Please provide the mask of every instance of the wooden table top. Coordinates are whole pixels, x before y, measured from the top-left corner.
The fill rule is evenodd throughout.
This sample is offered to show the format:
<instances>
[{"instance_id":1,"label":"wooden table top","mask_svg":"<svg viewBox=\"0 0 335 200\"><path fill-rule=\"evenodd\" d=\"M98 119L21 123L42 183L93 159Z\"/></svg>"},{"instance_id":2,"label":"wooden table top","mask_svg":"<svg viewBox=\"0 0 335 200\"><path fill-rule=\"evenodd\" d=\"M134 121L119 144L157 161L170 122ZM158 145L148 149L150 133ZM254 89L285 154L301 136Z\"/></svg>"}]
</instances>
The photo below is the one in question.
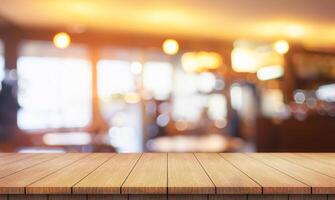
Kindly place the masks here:
<instances>
[{"instance_id":1,"label":"wooden table top","mask_svg":"<svg viewBox=\"0 0 335 200\"><path fill-rule=\"evenodd\" d=\"M248 154L234 153L161 153L126 154L102 153L88 154L84 153L50 154L17 154L11 153L7 154L1 153L0 158L0 194L335 194L335 153L288 153L272 154L252 153Z\"/></svg>"}]
</instances>

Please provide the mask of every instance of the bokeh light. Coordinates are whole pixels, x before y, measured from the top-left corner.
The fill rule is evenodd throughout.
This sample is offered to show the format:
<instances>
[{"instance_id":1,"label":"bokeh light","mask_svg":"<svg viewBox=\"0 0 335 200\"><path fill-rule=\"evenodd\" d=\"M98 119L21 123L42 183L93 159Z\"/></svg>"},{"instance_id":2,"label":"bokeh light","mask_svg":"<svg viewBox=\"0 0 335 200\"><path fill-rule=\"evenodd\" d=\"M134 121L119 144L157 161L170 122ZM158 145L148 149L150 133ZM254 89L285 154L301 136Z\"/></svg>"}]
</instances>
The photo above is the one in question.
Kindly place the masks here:
<instances>
[{"instance_id":1,"label":"bokeh light","mask_svg":"<svg viewBox=\"0 0 335 200\"><path fill-rule=\"evenodd\" d=\"M164 41L163 45L163 49L164 53L168 54L169 55L175 55L179 50L179 45L177 41L173 39L168 39Z\"/></svg>"},{"instance_id":2,"label":"bokeh light","mask_svg":"<svg viewBox=\"0 0 335 200\"><path fill-rule=\"evenodd\" d=\"M277 53L282 54L283 54L287 53L289 49L289 45L287 41L283 40L280 40L274 43L274 49Z\"/></svg>"},{"instance_id":3,"label":"bokeh light","mask_svg":"<svg viewBox=\"0 0 335 200\"><path fill-rule=\"evenodd\" d=\"M58 48L66 48L70 45L71 39L69 35L70 34L68 34L64 32L59 32L61 33L58 33L54 36L53 41L54 45Z\"/></svg>"}]
</instances>

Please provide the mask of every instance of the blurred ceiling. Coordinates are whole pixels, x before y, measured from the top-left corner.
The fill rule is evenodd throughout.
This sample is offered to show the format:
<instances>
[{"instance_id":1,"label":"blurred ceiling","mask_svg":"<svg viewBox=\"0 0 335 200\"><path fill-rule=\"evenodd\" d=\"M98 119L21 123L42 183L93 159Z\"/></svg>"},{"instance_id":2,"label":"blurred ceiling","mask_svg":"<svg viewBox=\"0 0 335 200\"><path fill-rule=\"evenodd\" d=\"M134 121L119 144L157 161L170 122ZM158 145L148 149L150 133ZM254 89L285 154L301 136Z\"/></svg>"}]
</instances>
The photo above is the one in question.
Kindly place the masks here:
<instances>
[{"instance_id":1,"label":"blurred ceiling","mask_svg":"<svg viewBox=\"0 0 335 200\"><path fill-rule=\"evenodd\" d=\"M329 0L204 0L0 0L0 21L6 21L17 26L49 28L60 28L80 32L87 30L102 31L115 31L148 34L155 34L167 36L220 39L252 38L269 40L278 39L286 39L301 42L308 45L328 46L335 45L335 0Z\"/></svg>"}]
</instances>

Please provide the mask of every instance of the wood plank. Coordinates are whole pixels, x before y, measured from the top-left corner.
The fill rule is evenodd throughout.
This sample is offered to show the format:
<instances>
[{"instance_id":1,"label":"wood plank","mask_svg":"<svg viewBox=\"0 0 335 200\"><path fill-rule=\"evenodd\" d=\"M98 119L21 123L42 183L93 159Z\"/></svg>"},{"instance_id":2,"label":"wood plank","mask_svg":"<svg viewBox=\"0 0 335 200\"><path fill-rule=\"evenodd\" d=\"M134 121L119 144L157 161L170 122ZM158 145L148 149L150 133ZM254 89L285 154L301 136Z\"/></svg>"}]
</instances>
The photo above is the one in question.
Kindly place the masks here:
<instances>
[{"instance_id":1,"label":"wood plank","mask_svg":"<svg viewBox=\"0 0 335 200\"><path fill-rule=\"evenodd\" d=\"M127 194L148 194L146 193L155 194L167 194L167 153L144 153L138 161L136 165L122 186L122 193Z\"/></svg>"},{"instance_id":2,"label":"wood plank","mask_svg":"<svg viewBox=\"0 0 335 200\"><path fill-rule=\"evenodd\" d=\"M289 200L327 200L327 195L290 195L289 198Z\"/></svg>"},{"instance_id":3,"label":"wood plank","mask_svg":"<svg viewBox=\"0 0 335 200\"><path fill-rule=\"evenodd\" d=\"M127 177L142 154L118 154L109 160L74 186L73 189L73 193L82 194L121 194L121 187Z\"/></svg>"},{"instance_id":4,"label":"wood plank","mask_svg":"<svg viewBox=\"0 0 335 200\"><path fill-rule=\"evenodd\" d=\"M90 200L102 200L100 199L107 200L128 200L128 195L124 195L112 194L105 194L97 195L99 194L96 194L92 195L88 195L87 199Z\"/></svg>"},{"instance_id":5,"label":"wood plank","mask_svg":"<svg viewBox=\"0 0 335 200\"><path fill-rule=\"evenodd\" d=\"M270 195L266 194L268 195L248 195L248 200L287 200L289 199L289 195Z\"/></svg>"},{"instance_id":6,"label":"wood plank","mask_svg":"<svg viewBox=\"0 0 335 200\"><path fill-rule=\"evenodd\" d=\"M129 200L166 200L168 199L167 195L162 195L158 194L154 195L144 194L140 195L142 194L130 194L129 196Z\"/></svg>"},{"instance_id":7,"label":"wood plank","mask_svg":"<svg viewBox=\"0 0 335 200\"><path fill-rule=\"evenodd\" d=\"M15 173L33 166L49 160L54 159L61 156L61 154L36 154L36 155L27 159L17 161L6 165L0 166L0 178L2 178L10 175Z\"/></svg>"},{"instance_id":8,"label":"wood plank","mask_svg":"<svg viewBox=\"0 0 335 200\"><path fill-rule=\"evenodd\" d=\"M9 200L45 200L49 199L47 197L47 195L29 195L19 194L15 194L13 195L9 195Z\"/></svg>"},{"instance_id":9,"label":"wood plank","mask_svg":"<svg viewBox=\"0 0 335 200\"><path fill-rule=\"evenodd\" d=\"M227 161L222 158L219 154L207 153L196 153L195 155L210 178L213 182L216 188L216 193L219 194L259 194L263 192L261 186L256 183L246 175Z\"/></svg>"},{"instance_id":10,"label":"wood plank","mask_svg":"<svg viewBox=\"0 0 335 200\"><path fill-rule=\"evenodd\" d=\"M168 193L171 194L211 194L215 193L215 187L200 164L192 153L168 153Z\"/></svg>"},{"instance_id":11,"label":"wood plank","mask_svg":"<svg viewBox=\"0 0 335 200\"><path fill-rule=\"evenodd\" d=\"M296 153L299 155L303 156L316 160L320 162L322 162L326 164L335 165L335 154L316 153Z\"/></svg>"},{"instance_id":12,"label":"wood plank","mask_svg":"<svg viewBox=\"0 0 335 200\"><path fill-rule=\"evenodd\" d=\"M0 193L11 194L25 194L25 187L42 178L58 170L63 168L72 163L88 155L89 154L74 154L70 153L68 154L64 154L61 156L56 158L36 165L0 179Z\"/></svg>"},{"instance_id":13,"label":"wood plank","mask_svg":"<svg viewBox=\"0 0 335 200\"><path fill-rule=\"evenodd\" d=\"M85 195L68 195L64 194L66 195L48 195L48 200L87 200L87 196Z\"/></svg>"},{"instance_id":14,"label":"wood plank","mask_svg":"<svg viewBox=\"0 0 335 200\"><path fill-rule=\"evenodd\" d=\"M35 154L23 154L9 153L5 153L7 154L3 154L0 158L0 166L15 162L19 161L20 160L27 159L31 157L37 155Z\"/></svg>"},{"instance_id":15,"label":"wood plank","mask_svg":"<svg viewBox=\"0 0 335 200\"><path fill-rule=\"evenodd\" d=\"M72 186L77 183L105 162L115 154L101 153L95 153L97 154L92 154L54 173L26 187L26 193L31 194L70 194Z\"/></svg>"},{"instance_id":16,"label":"wood plank","mask_svg":"<svg viewBox=\"0 0 335 200\"><path fill-rule=\"evenodd\" d=\"M281 158L293 163L301 166L318 172L331 177L335 178L335 166L330 164L323 163L308 157L303 156L298 154L290 153L283 153L279 154L273 154Z\"/></svg>"},{"instance_id":17,"label":"wood plank","mask_svg":"<svg viewBox=\"0 0 335 200\"><path fill-rule=\"evenodd\" d=\"M247 195L209 195L209 200L247 200Z\"/></svg>"},{"instance_id":18,"label":"wood plank","mask_svg":"<svg viewBox=\"0 0 335 200\"><path fill-rule=\"evenodd\" d=\"M335 200L335 195L328 195L328 200Z\"/></svg>"},{"instance_id":19,"label":"wood plank","mask_svg":"<svg viewBox=\"0 0 335 200\"><path fill-rule=\"evenodd\" d=\"M283 159L278 157L273 154L261 154L248 154L249 156L258 160L296 179L312 187L312 194L330 194L335 193L335 179L317 172L295 164Z\"/></svg>"},{"instance_id":20,"label":"wood plank","mask_svg":"<svg viewBox=\"0 0 335 200\"><path fill-rule=\"evenodd\" d=\"M185 195L178 194L180 195L176 194L171 194L173 195L168 195L168 199L171 200L208 200L208 195L204 194L183 194Z\"/></svg>"},{"instance_id":21,"label":"wood plank","mask_svg":"<svg viewBox=\"0 0 335 200\"><path fill-rule=\"evenodd\" d=\"M262 163L243 154L235 153L234 154L224 153L225 154L220 154L222 157L231 163L236 167L245 173L263 187L263 193L266 194L307 194L311 192L310 187L285 174L282 173L277 170Z\"/></svg>"}]
</instances>

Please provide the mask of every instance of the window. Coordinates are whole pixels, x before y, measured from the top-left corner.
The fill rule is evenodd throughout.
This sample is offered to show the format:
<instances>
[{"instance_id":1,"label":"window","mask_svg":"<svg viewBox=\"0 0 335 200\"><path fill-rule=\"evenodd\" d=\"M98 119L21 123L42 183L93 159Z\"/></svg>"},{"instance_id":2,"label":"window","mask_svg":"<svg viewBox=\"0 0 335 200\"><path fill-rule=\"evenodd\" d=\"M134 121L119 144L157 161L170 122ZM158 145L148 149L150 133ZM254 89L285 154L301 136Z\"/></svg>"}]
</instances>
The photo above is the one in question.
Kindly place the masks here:
<instances>
[{"instance_id":1,"label":"window","mask_svg":"<svg viewBox=\"0 0 335 200\"><path fill-rule=\"evenodd\" d=\"M98 93L100 98L107 98L114 94L123 94L134 91L135 87L135 80L131 71L131 63L126 61L110 60L99 60L97 71L98 75Z\"/></svg>"},{"instance_id":2,"label":"window","mask_svg":"<svg viewBox=\"0 0 335 200\"><path fill-rule=\"evenodd\" d=\"M160 100L164 100L168 99L172 89L172 82L173 68L171 64L166 62L148 62L144 64L143 79L143 87L152 94L155 99Z\"/></svg>"},{"instance_id":3,"label":"window","mask_svg":"<svg viewBox=\"0 0 335 200\"><path fill-rule=\"evenodd\" d=\"M100 103L100 107L102 115L109 126L109 130L108 133L111 144L115 147L118 152L138 152L142 151L142 115L141 107L139 103L140 99L139 95L136 91L136 89L139 85L136 81L136 76L138 75L139 69L138 65L142 66L137 62L131 62L127 60L112 60L108 58L99 61L97 67L97 78L98 92ZM133 70L135 65L136 70ZM130 100L137 100L135 101L128 101Z\"/></svg>"},{"instance_id":4,"label":"window","mask_svg":"<svg viewBox=\"0 0 335 200\"><path fill-rule=\"evenodd\" d=\"M21 107L18 113L18 126L22 129L37 129L82 127L88 125L91 119L91 66L86 57L85 49L80 46L73 46L67 49L56 49L51 42L34 42L25 42L22 46L18 63L17 71L18 75L18 100Z\"/></svg>"}]
</instances>

